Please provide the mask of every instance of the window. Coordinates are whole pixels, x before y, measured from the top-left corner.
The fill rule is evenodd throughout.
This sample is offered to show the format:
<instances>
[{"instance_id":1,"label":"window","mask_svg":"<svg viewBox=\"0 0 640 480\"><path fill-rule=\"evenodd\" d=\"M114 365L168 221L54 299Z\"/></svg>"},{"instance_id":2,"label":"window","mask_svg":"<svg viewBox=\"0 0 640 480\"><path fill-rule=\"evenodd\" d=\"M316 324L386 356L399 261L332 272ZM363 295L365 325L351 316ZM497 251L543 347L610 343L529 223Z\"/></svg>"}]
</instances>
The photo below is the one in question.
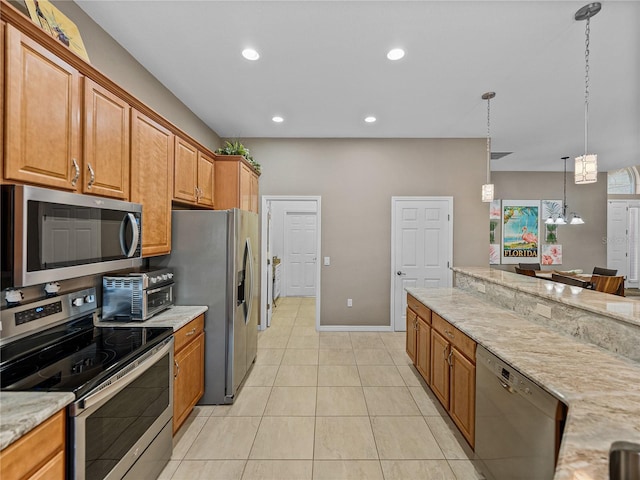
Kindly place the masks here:
<instances>
[{"instance_id":1,"label":"window","mask_svg":"<svg viewBox=\"0 0 640 480\"><path fill-rule=\"evenodd\" d=\"M637 167L633 166L617 170L608 173L608 194L634 194L638 193L637 188L639 184L638 179L639 175Z\"/></svg>"}]
</instances>

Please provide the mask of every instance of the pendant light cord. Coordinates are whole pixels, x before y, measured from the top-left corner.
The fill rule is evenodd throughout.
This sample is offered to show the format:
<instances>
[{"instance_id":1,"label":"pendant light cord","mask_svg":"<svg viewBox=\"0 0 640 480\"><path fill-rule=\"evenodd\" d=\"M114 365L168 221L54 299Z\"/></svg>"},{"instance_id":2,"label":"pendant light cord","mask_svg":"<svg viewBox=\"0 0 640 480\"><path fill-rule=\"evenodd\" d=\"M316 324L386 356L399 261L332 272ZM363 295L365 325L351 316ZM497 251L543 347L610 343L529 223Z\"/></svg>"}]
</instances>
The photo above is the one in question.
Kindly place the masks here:
<instances>
[{"instance_id":1,"label":"pendant light cord","mask_svg":"<svg viewBox=\"0 0 640 480\"><path fill-rule=\"evenodd\" d=\"M586 157L588 150L588 118L589 96L589 60L590 32L590 17L586 18L585 43L585 103L584 108L585 112L584 127L584 136L585 140L584 149L584 154Z\"/></svg>"},{"instance_id":2,"label":"pendant light cord","mask_svg":"<svg viewBox=\"0 0 640 480\"><path fill-rule=\"evenodd\" d=\"M490 101L491 97L487 97L487 138L486 142L487 156L487 184L491 183L490 179L491 175L490 163L491 159L491 150L490 127Z\"/></svg>"}]
</instances>

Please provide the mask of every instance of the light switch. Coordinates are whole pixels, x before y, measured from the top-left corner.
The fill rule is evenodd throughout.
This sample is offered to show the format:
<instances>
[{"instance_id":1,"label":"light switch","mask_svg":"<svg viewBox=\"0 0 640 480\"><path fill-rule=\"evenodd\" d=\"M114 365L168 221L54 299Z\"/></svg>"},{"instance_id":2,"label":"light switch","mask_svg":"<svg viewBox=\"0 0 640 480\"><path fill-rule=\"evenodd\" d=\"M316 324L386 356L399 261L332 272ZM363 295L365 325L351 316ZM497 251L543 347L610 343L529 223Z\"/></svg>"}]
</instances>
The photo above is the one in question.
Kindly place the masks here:
<instances>
[{"instance_id":1,"label":"light switch","mask_svg":"<svg viewBox=\"0 0 640 480\"><path fill-rule=\"evenodd\" d=\"M329 256L325 256L324 259L324 266L330 266L330 258Z\"/></svg>"}]
</instances>

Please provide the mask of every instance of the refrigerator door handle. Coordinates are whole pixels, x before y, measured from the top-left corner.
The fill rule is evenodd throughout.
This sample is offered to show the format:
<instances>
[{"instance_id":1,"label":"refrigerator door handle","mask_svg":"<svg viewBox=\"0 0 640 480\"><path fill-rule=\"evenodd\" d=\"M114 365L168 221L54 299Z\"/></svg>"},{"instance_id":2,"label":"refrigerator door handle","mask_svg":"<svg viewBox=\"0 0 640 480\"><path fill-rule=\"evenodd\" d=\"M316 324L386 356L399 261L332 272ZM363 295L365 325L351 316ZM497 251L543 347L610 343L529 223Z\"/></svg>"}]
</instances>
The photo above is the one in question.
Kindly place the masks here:
<instances>
[{"instance_id":1,"label":"refrigerator door handle","mask_svg":"<svg viewBox=\"0 0 640 480\"><path fill-rule=\"evenodd\" d=\"M245 276L245 283L248 279L249 292L248 293L248 300L246 312L245 324L248 324L250 320L253 304L253 290L254 274L253 257L250 239L247 237L245 247L247 255L245 255L248 265L244 266L246 272L248 266L248 275Z\"/></svg>"}]
</instances>

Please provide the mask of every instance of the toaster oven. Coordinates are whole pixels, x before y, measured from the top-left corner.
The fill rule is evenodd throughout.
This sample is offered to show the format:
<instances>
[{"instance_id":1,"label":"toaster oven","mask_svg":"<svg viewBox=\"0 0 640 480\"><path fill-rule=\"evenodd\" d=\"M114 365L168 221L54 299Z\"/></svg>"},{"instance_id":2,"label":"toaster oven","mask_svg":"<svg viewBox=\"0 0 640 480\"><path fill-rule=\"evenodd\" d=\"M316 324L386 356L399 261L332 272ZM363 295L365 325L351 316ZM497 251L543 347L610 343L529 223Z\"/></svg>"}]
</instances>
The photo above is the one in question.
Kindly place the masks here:
<instances>
[{"instance_id":1,"label":"toaster oven","mask_svg":"<svg viewBox=\"0 0 640 480\"><path fill-rule=\"evenodd\" d=\"M174 304L173 288L174 284L174 274L172 269L165 268L146 272L134 272L122 275L103 276L103 295L102 320L144 321Z\"/></svg>"}]
</instances>

